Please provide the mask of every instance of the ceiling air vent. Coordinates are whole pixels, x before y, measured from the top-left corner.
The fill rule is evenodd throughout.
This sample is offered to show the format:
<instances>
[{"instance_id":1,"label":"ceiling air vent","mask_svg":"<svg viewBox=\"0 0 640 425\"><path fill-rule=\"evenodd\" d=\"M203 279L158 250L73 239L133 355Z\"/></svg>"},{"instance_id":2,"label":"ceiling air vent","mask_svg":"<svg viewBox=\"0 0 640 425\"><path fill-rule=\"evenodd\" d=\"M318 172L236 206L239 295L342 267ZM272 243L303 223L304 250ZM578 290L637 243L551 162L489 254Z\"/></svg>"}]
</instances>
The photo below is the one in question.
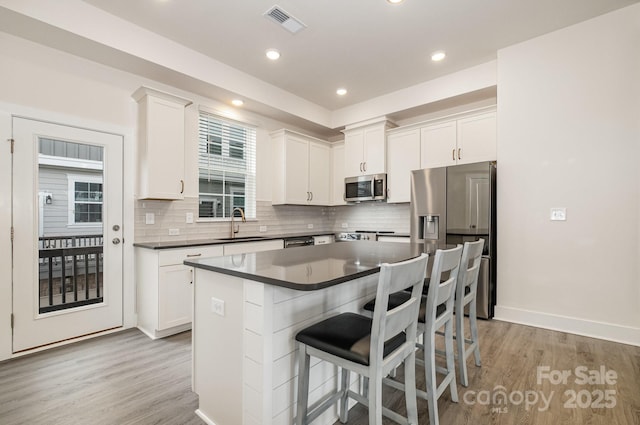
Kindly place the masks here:
<instances>
[{"instance_id":1,"label":"ceiling air vent","mask_svg":"<svg viewBox=\"0 0 640 425\"><path fill-rule=\"evenodd\" d=\"M306 25L296 18L287 12L277 5L275 5L268 10L268 11L264 13L264 16L271 20L275 22L285 29L294 34L303 29L306 28Z\"/></svg>"}]
</instances>

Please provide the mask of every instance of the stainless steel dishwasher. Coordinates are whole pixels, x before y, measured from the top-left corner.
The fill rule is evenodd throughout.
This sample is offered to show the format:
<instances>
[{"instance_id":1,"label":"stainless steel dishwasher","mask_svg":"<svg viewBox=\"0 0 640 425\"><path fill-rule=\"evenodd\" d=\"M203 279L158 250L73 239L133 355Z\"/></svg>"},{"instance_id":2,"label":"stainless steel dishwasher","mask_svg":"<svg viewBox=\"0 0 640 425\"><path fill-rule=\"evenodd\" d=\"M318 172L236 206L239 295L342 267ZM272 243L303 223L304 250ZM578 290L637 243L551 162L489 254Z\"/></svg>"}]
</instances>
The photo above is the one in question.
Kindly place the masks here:
<instances>
[{"instance_id":1,"label":"stainless steel dishwasher","mask_svg":"<svg viewBox=\"0 0 640 425\"><path fill-rule=\"evenodd\" d=\"M284 248L290 248L302 246L314 245L314 238L311 236L303 236L301 237L294 237L284 238Z\"/></svg>"}]
</instances>

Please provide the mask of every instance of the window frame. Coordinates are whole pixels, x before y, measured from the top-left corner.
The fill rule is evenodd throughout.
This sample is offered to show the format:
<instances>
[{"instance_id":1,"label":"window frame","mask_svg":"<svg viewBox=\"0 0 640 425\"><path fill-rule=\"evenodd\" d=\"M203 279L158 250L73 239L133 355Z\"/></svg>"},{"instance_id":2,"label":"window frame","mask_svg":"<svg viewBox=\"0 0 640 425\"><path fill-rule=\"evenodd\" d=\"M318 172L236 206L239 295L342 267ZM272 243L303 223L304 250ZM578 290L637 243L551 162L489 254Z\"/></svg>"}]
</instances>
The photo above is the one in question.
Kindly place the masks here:
<instances>
[{"instance_id":1,"label":"window frame","mask_svg":"<svg viewBox=\"0 0 640 425\"><path fill-rule=\"evenodd\" d=\"M196 221L200 222L223 221L231 221L229 214L233 211L239 198L244 198L243 211L247 219L256 220L256 184L257 128L250 124L226 118L209 111L200 109L198 116L198 216ZM213 214L215 215L216 199L222 199L222 215L217 217L201 216L201 206L203 202L214 202ZM220 193L212 192L203 192L200 185L203 181L220 183ZM211 147L212 143L220 147L221 154L211 153ZM237 176L242 176L243 182L241 187ZM213 138L220 139L222 143L212 142ZM240 133L243 139L237 138Z\"/></svg>"},{"instance_id":2,"label":"window frame","mask_svg":"<svg viewBox=\"0 0 640 425\"><path fill-rule=\"evenodd\" d=\"M102 186L102 200L99 202L77 202L75 196L75 187L76 183L100 184L104 185L103 179L103 175L67 174L68 192L68 227L102 227L104 222L104 186ZM102 207L101 221L97 222L75 222L75 211L77 203L88 204L100 204Z\"/></svg>"}]
</instances>

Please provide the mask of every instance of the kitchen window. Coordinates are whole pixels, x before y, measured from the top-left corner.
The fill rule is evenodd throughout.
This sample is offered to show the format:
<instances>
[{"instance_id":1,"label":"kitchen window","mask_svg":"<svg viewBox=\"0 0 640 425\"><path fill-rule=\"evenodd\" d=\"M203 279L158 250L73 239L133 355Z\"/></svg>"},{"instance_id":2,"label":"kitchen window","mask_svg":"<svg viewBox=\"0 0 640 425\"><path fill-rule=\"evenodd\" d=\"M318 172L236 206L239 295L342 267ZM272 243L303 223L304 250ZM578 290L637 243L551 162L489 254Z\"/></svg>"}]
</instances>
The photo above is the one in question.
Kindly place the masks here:
<instances>
[{"instance_id":1,"label":"kitchen window","mask_svg":"<svg viewBox=\"0 0 640 425\"><path fill-rule=\"evenodd\" d=\"M224 219L229 218L234 208L242 208L247 218L256 218L255 176L256 172L256 129L246 124L222 118L204 111L200 111L199 118L199 149L198 156L199 178L199 218L204 220L211 219Z\"/></svg>"}]
</instances>

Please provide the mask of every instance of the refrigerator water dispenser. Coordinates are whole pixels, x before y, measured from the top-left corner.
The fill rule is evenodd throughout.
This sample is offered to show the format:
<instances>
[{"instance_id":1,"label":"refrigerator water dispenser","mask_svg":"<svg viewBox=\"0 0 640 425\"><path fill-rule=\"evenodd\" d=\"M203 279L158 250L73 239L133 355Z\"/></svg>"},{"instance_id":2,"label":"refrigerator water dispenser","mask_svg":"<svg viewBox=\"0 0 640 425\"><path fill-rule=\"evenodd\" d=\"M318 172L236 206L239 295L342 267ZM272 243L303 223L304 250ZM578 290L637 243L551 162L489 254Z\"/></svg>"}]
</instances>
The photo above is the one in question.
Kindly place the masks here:
<instances>
[{"instance_id":1,"label":"refrigerator water dispenser","mask_svg":"<svg viewBox=\"0 0 640 425\"><path fill-rule=\"evenodd\" d=\"M439 215L428 215L422 217L422 234L424 240L439 240Z\"/></svg>"}]
</instances>

